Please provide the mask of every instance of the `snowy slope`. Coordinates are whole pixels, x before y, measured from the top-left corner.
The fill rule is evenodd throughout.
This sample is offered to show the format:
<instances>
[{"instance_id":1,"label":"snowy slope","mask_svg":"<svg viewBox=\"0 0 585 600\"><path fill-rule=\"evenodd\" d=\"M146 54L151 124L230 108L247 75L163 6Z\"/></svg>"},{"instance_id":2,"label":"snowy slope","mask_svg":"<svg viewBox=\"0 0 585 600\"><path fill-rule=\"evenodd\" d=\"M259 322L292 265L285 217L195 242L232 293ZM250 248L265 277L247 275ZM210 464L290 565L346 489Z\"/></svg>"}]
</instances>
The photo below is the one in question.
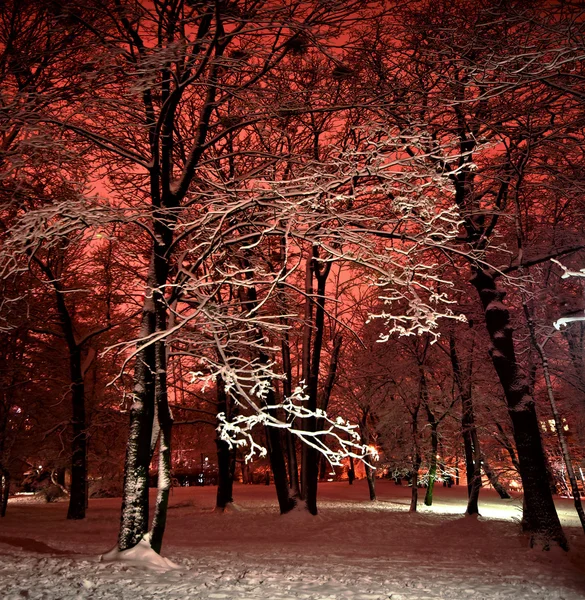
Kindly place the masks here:
<instances>
[{"instance_id":1,"label":"snowy slope","mask_svg":"<svg viewBox=\"0 0 585 600\"><path fill-rule=\"evenodd\" d=\"M320 515L315 518L299 511L282 517L277 512L273 486L235 486L235 498L241 510L223 514L212 513L215 488L182 488L173 490L164 554L182 567L164 572L118 563L99 562L99 556L115 544L119 514L120 499L91 501L86 521L67 522L65 504L10 504L7 516L0 524L0 598L5 599L169 599L314 600L337 599L460 599L570 600L585 598L585 540L570 501L559 501L560 512L573 548L568 554L556 549L548 553L529 549L517 523L520 501L500 501L489 491L482 491L481 519L464 518L464 489L438 488L436 506L413 515L406 513L409 489L379 481L380 502L369 503L364 481L350 487L345 483L329 483L320 487Z\"/></svg>"}]
</instances>

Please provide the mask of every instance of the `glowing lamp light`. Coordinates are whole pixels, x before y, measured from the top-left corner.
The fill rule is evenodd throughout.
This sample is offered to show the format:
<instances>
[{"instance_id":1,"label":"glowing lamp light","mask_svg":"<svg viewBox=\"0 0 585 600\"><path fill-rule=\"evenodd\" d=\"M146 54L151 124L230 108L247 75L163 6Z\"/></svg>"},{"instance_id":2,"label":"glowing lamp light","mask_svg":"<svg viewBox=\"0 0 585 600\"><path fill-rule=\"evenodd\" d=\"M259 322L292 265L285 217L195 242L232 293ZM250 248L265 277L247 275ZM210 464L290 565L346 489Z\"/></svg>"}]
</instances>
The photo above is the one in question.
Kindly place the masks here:
<instances>
[{"instance_id":1,"label":"glowing lamp light","mask_svg":"<svg viewBox=\"0 0 585 600\"><path fill-rule=\"evenodd\" d=\"M377 461L379 460L379 453L377 449L374 445L369 445L368 448L368 454L371 458L372 460Z\"/></svg>"}]
</instances>

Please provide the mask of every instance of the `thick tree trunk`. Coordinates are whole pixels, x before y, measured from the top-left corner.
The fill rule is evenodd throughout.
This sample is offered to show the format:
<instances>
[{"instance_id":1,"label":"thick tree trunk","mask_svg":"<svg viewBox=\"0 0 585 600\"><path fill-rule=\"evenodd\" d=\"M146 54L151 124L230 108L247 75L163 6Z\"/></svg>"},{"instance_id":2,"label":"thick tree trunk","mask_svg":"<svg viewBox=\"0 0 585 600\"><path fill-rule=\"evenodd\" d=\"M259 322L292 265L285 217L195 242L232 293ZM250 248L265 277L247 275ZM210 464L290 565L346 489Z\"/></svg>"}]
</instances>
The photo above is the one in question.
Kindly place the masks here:
<instances>
[{"instance_id":1,"label":"thick tree trunk","mask_svg":"<svg viewBox=\"0 0 585 600\"><path fill-rule=\"evenodd\" d=\"M171 464L172 460L171 450L172 428L173 420L168 401L167 380L167 356L166 345L164 341L156 341L155 346L155 400L157 419L160 427L159 444L158 490L150 537L151 546L155 552L160 553L166 524L169 497L171 486ZM156 309L156 334L163 334L167 328L167 311L164 297L159 292L155 295Z\"/></svg>"},{"instance_id":2,"label":"thick tree trunk","mask_svg":"<svg viewBox=\"0 0 585 600\"><path fill-rule=\"evenodd\" d=\"M516 358L509 312L502 302L504 293L497 289L493 273L485 269L476 268L472 283L479 295L484 311L486 325L492 345L490 352L493 364L504 391L512 423L524 493L523 529L531 535L531 545L538 544L547 548L552 541L566 549L567 541L560 523L549 486L547 481L545 457L534 403L525 380L521 377Z\"/></svg>"},{"instance_id":3,"label":"thick tree trunk","mask_svg":"<svg viewBox=\"0 0 585 600\"><path fill-rule=\"evenodd\" d=\"M295 507L297 503L295 498L291 497L289 490L286 467L279 429L274 427L266 427L266 434L269 458L281 514L289 512ZM268 404L275 404L274 391L270 389L267 399Z\"/></svg>"},{"instance_id":4,"label":"thick tree trunk","mask_svg":"<svg viewBox=\"0 0 585 600\"><path fill-rule=\"evenodd\" d=\"M310 367L307 391L308 397L307 408L314 413L318 407L318 387L324 332L325 304L325 291L327 278L332 264L327 262L320 271L316 258L318 258L317 248L314 248L314 257L311 263L311 269L317 280L317 294L314 325L315 331L312 347L312 352L308 352ZM303 444L301 485L302 489L302 496L308 510L312 515L317 515L318 467L318 451L310 445ZM314 415L306 419L305 427L307 432L313 432L317 430L318 420Z\"/></svg>"},{"instance_id":5,"label":"thick tree trunk","mask_svg":"<svg viewBox=\"0 0 585 600\"><path fill-rule=\"evenodd\" d=\"M148 530L149 500L148 496L149 482L149 468L151 457L151 442L155 404L154 382L155 362L155 351L154 344L145 344L144 340L155 332L155 308L151 290L155 287L154 266L152 264L148 279L149 290L144 302L140 334L142 347L137 352L135 369L133 401L130 411L130 428L125 457L123 496L118 546L121 551L131 548L139 543Z\"/></svg>"}]
</instances>

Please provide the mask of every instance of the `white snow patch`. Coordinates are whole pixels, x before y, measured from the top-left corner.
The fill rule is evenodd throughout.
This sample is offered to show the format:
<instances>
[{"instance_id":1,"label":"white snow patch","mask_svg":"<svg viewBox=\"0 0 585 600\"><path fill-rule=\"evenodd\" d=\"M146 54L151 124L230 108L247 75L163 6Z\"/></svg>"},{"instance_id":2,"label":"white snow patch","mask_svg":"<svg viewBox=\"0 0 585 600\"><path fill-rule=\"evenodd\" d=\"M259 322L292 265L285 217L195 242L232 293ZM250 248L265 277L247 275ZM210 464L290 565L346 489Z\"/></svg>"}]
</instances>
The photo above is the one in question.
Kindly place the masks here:
<instances>
[{"instance_id":1,"label":"white snow patch","mask_svg":"<svg viewBox=\"0 0 585 600\"><path fill-rule=\"evenodd\" d=\"M142 539L137 545L132 548L122 551L116 546L108 552L100 556L100 561L105 562L122 562L134 566L143 567L163 572L175 569L181 569L181 567L169 559L163 557L154 551L146 539Z\"/></svg>"}]
</instances>

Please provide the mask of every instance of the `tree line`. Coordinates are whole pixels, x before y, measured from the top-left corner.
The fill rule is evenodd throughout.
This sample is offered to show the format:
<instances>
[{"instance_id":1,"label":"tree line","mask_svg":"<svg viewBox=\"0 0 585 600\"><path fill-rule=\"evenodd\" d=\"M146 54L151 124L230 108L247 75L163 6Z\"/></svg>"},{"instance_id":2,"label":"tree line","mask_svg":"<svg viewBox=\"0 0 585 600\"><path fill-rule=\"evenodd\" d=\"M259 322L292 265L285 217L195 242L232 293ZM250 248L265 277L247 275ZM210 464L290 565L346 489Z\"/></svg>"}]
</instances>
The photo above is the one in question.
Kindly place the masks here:
<instances>
[{"instance_id":1,"label":"tree line","mask_svg":"<svg viewBox=\"0 0 585 600\"><path fill-rule=\"evenodd\" d=\"M71 477L68 519L85 518L89 465L125 452L119 551L133 547L147 535L153 551L161 551L172 475L173 429L217 425L220 509L231 503L235 453L268 455L281 513L302 506L316 515L319 470L326 462L365 459L371 499L375 498L372 446L379 445L410 473L415 511L418 473L426 460L429 504L443 453L463 452L469 494L468 513L477 513L482 473L505 495L494 461L503 454L520 481L524 496L522 525L534 544L568 546L553 503L551 454L560 454L581 517L576 461L583 441L574 437L583 414L583 329L570 316L584 308L579 280L562 278L569 268L578 269L582 250L583 82L583 13L577 2L469 1L408 3L323 0L87 0L5 1L0 19L1 265L2 279L0 449L3 512L7 502L12 472L21 472L31 453L27 436L69 465ZM153 521L149 524L149 472L157 459L158 489ZM557 334L552 324L560 318L567 325ZM121 422L129 416L127 440Z\"/></svg>"}]
</instances>

